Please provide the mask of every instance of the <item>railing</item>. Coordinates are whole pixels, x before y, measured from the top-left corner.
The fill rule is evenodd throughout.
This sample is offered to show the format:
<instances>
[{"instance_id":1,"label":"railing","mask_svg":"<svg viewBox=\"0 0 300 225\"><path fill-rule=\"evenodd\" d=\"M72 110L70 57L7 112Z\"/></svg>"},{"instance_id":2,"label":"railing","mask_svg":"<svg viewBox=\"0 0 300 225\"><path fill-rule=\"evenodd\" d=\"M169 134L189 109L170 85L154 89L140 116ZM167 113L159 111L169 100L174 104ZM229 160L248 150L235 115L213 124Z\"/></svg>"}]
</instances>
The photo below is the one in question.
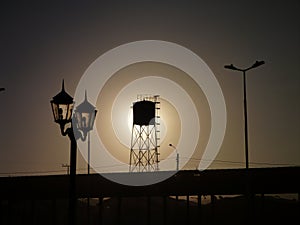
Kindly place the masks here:
<instances>
[{"instance_id":1,"label":"railing","mask_svg":"<svg viewBox=\"0 0 300 225\"><path fill-rule=\"evenodd\" d=\"M262 213L262 208L267 209L264 202L267 194L298 194L298 200L295 201L299 210L299 195L300 187L297 181L300 174L300 167L280 167L278 168L261 168L249 169L246 177L246 169L206 170L201 172L197 171L180 171L169 179L156 184L145 186L126 186L112 182L97 174L76 176L78 205L76 217L78 225L85 224L129 224L130 219L133 223L138 218L138 224L206 224L209 211L209 223L213 223L218 217L214 206L219 202L216 196L239 195L237 202L244 201L242 212L247 212L240 224L250 222L249 218L261 220L262 216L256 217ZM67 220L69 176L65 175L49 176L5 177L0 178L0 224L66 224ZM138 176L138 174L121 173L111 175L124 176ZM203 204L204 197L210 199L209 206ZM91 198L91 204L87 205L87 198ZM130 207L135 207L130 215ZM224 220L222 224L228 224ZM179 196L184 196L183 200ZM295 217L299 214L295 213Z\"/></svg>"}]
</instances>

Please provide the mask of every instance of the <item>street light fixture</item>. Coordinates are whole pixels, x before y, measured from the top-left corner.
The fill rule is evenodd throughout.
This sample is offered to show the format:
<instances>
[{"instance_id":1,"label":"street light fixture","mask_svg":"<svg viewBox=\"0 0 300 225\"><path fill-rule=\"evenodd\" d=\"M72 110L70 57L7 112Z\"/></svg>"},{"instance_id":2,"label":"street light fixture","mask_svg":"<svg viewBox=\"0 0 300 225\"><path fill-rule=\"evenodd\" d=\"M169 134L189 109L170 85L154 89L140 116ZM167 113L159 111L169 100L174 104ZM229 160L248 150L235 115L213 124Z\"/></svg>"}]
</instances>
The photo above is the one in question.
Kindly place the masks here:
<instances>
[{"instance_id":1,"label":"street light fixture","mask_svg":"<svg viewBox=\"0 0 300 225\"><path fill-rule=\"evenodd\" d=\"M82 132L83 138L84 141L88 135L88 174L90 174L90 133L89 133L93 128L94 122L96 117L97 111L93 105L87 100L87 93L85 90L85 96L84 100L81 104L77 106L76 110L74 112L73 124L78 130Z\"/></svg>"},{"instance_id":2,"label":"street light fixture","mask_svg":"<svg viewBox=\"0 0 300 225\"><path fill-rule=\"evenodd\" d=\"M74 116L73 125L75 125L77 129L81 131L83 135L83 140L85 140L88 133L90 131L93 129L93 126L97 112L97 111L94 106L90 103L88 102L87 97L87 93L85 90L85 98L83 102L81 104L77 106L75 111L74 112Z\"/></svg>"},{"instance_id":3,"label":"street light fixture","mask_svg":"<svg viewBox=\"0 0 300 225\"><path fill-rule=\"evenodd\" d=\"M251 69L256 68L266 63L263 61L256 61L253 65L245 69L241 69L236 67L232 64L228 65L225 65L224 68L243 72L243 85L244 103L244 121L245 125L244 126L245 132L244 136L245 142L245 153L246 167L247 171L249 167L248 148L248 133L247 114L247 104L246 85L246 71L250 70Z\"/></svg>"},{"instance_id":4,"label":"street light fixture","mask_svg":"<svg viewBox=\"0 0 300 225\"><path fill-rule=\"evenodd\" d=\"M71 144L70 155L70 179L69 214L69 221L70 225L75 224L76 210L76 174L77 148L77 144L76 140L80 139L83 141L85 141L88 132L93 128L93 124L95 119L96 113L95 107L85 107L85 101L80 105L76 109L75 115L73 118L73 110L75 102L74 102L72 97L65 91L64 84L64 80L62 83L62 90L50 101L54 118L54 121L60 125L60 131L63 136L68 136L70 140ZM70 127L65 129L66 125L70 123Z\"/></svg>"},{"instance_id":5,"label":"street light fixture","mask_svg":"<svg viewBox=\"0 0 300 225\"><path fill-rule=\"evenodd\" d=\"M72 121L72 111L74 106L74 102L72 97L65 91L64 84L64 80L62 83L62 88L61 92L54 96L50 103L51 103L53 115L54 117L54 121L59 124L63 135L64 135L65 137L66 133L64 130L65 125L70 122Z\"/></svg>"},{"instance_id":6,"label":"street light fixture","mask_svg":"<svg viewBox=\"0 0 300 225\"><path fill-rule=\"evenodd\" d=\"M176 147L170 143L169 146L175 149L176 151L176 171L179 171L179 155L178 151Z\"/></svg>"}]
</instances>

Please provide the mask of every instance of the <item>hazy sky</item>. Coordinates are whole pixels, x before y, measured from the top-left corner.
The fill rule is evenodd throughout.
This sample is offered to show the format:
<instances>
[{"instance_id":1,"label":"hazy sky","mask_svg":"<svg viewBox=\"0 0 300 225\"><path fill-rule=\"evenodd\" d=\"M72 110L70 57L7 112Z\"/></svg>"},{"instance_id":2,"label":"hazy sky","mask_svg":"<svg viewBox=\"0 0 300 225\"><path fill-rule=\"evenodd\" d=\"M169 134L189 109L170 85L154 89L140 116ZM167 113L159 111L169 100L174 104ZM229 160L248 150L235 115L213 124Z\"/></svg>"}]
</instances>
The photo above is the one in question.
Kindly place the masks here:
<instances>
[{"instance_id":1,"label":"hazy sky","mask_svg":"<svg viewBox=\"0 0 300 225\"><path fill-rule=\"evenodd\" d=\"M194 52L205 61L217 78L224 94L227 110L227 128L223 144L217 158L210 168L225 168L244 167L242 79L241 73L224 69L225 64L232 64L242 68L250 66L257 60L264 60L266 64L247 73L249 134L249 152L250 166L257 167L284 165L300 165L300 105L299 101L300 91L300 4L298 0L274 1L157 1L153 0L134 1L1 1L0 12L1 23L0 86L6 88L6 92L0 92L0 122L1 126L0 145L0 174L7 175L17 172L38 172L55 171L65 173L60 164L69 162L69 139L60 135L59 126L54 123L49 100L60 91L62 79L69 94L74 95L76 87L82 75L92 62L109 50L125 43L142 40L162 40L179 44ZM78 172L83 172L87 165L78 153ZM101 117L101 108L98 113L97 117Z\"/></svg>"}]
</instances>

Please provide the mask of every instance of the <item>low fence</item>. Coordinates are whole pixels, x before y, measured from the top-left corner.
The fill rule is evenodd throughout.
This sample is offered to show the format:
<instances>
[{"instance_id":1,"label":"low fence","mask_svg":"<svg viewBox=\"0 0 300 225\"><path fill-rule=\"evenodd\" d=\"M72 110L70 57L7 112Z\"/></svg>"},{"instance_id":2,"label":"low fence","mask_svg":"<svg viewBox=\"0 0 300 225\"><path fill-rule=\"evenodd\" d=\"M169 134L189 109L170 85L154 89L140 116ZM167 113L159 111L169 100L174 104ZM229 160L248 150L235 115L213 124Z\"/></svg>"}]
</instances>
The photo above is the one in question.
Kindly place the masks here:
<instances>
[{"instance_id":1,"label":"low fence","mask_svg":"<svg viewBox=\"0 0 300 225\"><path fill-rule=\"evenodd\" d=\"M288 217L284 221L299 216L292 210L299 209L299 197L300 187L297 180L300 174L300 167L280 167L278 168L252 168L247 171L243 169L234 169L195 171L179 171L175 175L164 181L156 184L144 186L128 186L112 182L97 174L76 176L76 196L77 200L76 213L76 224L130 224L135 223L140 224L207 224L220 223L217 218L221 216L219 205L226 200L228 195L237 195L233 208L239 206L241 219L237 223L233 223L232 218L228 220L228 224L245 224L266 218L262 212L269 211L266 207L266 194L298 194L298 199L289 211ZM0 177L0 224L57 224L68 224L69 176L65 175L50 176L4 177ZM128 173L118 173L110 176L122 176L124 180L129 176L138 176L138 174ZM209 204L204 204L205 198L209 200ZM222 220L222 224L227 224L226 220ZM224 207L223 211L229 210Z\"/></svg>"}]
</instances>

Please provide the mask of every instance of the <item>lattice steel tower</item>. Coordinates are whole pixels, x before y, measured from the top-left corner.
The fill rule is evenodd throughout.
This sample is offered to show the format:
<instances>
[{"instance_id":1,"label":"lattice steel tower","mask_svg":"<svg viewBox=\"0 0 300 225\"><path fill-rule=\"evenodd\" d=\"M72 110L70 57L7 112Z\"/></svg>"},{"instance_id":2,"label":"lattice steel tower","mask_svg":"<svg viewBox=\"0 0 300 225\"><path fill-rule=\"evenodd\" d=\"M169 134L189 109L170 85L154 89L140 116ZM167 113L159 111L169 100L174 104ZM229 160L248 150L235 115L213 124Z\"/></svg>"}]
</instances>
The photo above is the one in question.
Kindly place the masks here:
<instances>
[{"instance_id":1,"label":"lattice steel tower","mask_svg":"<svg viewBox=\"0 0 300 225\"><path fill-rule=\"evenodd\" d=\"M133 103L132 110L133 108L133 120L131 141L130 160L130 165L129 172L143 172L156 171L160 168L158 166L159 160L159 154L158 150L159 146L159 127L160 123L159 108L160 102L158 102L158 95L153 96L147 95L137 95L137 101Z\"/></svg>"}]
</instances>

